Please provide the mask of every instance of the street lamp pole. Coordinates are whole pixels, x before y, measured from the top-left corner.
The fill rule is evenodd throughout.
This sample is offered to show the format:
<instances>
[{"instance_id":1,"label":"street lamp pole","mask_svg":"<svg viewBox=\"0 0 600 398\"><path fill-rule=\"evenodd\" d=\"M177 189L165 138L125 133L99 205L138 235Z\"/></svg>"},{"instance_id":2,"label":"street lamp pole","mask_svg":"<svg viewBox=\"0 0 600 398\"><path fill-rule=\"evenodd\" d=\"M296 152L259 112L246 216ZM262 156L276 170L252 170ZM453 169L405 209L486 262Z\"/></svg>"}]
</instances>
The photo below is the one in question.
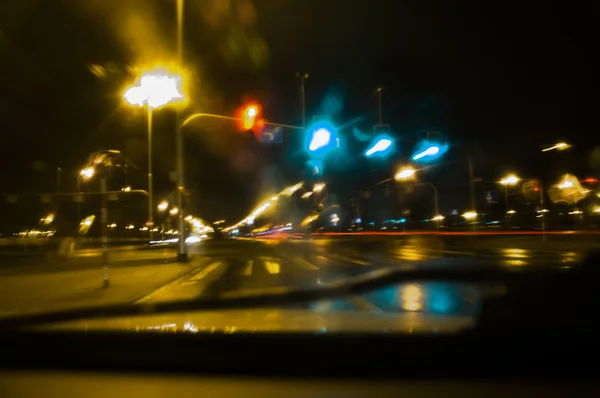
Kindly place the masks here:
<instances>
[{"instance_id":1,"label":"street lamp pole","mask_svg":"<svg viewBox=\"0 0 600 398\"><path fill-rule=\"evenodd\" d=\"M79 223L81 220L81 204L80 200L81 196L79 195L81 192L80 184L81 182L81 176L78 172L77 177L77 191L78 195L77 200L77 222Z\"/></svg>"},{"instance_id":2,"label":"street lamp pole","mask_svg":"<svg viewBox=\"0 0 600 398\"><path fill-rule=\"evenodd\" d=\"M103 175L100 181L101 201L101 220L102 242L102 254L103 276L103 288L107 288L110 284L108 274L108 213L108 207L107 184L106 177L103 172Z\"/></svg>"},{"instance_id":3,"label":"street lamp pole","mask_svg":"<svg viewBox=\"0 0 600 398\"><path fill-rule=\"evenodd\" d=\"M180 120L179 110L175 110L177 114L176 119L176 163L177 185L177 205L179 209L177 223L179 232L177 258L179 262L187 262L188 258L185 243L185 221L184 194L185 190L184 167L184 159L183 138L181 128L182 124ZM177 0L177 53L178 63L181 69L183 59L183 24L184 0Z\"/></svg>"},{"instance_id":4,"label":"street lamp pole","mask_svg":"<svg viewBox=\"0 0 600 398\"><path fill-rule=\"evenodd\" d=\"M147 120L148 150L148 202L149 240L151 241L153 238L153 184L152 159L152 146L153 114L152 107L146 102Z\"/></svg>"}]
</instances>

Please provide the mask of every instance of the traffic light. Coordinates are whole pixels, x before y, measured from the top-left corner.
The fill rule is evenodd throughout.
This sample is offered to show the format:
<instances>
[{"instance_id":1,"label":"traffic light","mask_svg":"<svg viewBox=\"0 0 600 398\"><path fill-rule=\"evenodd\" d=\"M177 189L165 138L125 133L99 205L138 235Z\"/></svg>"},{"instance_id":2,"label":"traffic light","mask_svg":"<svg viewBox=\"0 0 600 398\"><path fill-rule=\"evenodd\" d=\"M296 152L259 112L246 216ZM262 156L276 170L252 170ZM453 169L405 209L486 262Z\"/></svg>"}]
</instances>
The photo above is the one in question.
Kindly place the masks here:
<instances>
[{"instance_id":1,"label":"traffic light","mask_svg":"<svg viewBox=\"0 0 600 398\"><path fill-rule=\"evenodd\" d=\"M438 158L445 153L448 149L448 144L439 144L425 140L417 145L417 149L411 158L414 161L427 163L432 161Z\"/></svg>"},{"instance_id":2,"label":"traffic light","mask_svg":"<svg viewBox=\"0 0 600 398\"><path fill-rule=\"evenodd\" d=\"M259 108L255 105L250 105L245 108L243 115L243 124L245 129L248 130L252 129L254 126L259 113Z\"/></svg>"},{"instance_id":3,"label":"traffic light","mask_svg":"<svg viewBox=\"0 0 600 398\"><path fill-rule=\"evenodd\" d=\"M326 122L322 122L316 124L310 128L307 138L306 146L309 152L313 155L319 156L325 154L330 150L337 146L338 141L333 126Z\"/></svg>"},{"instance_id":4,"label":"traffic light","mask_svg":"<svg viewBox=\"0 0 600 398\"><path fill-rule=\"evenodd\" d=\"M392 139L386 136L377 137L369 148L365 153L365 157L380 156L384 156L390 153L392 149L393 141Z\"/></svg>"},{"instance_id":5,"label":"traffic light","mask_svg":"<svg viewBox=\"0 0 600 398\"><path fill-rule=\"evenodd\" d=\"M248 104L243 106L239 114L240 124L240 128L245 131L249 131L250 130L254 131L264 125L264 121L261 117L261 107L257 104Z\"/></svg>"}]
</instances>

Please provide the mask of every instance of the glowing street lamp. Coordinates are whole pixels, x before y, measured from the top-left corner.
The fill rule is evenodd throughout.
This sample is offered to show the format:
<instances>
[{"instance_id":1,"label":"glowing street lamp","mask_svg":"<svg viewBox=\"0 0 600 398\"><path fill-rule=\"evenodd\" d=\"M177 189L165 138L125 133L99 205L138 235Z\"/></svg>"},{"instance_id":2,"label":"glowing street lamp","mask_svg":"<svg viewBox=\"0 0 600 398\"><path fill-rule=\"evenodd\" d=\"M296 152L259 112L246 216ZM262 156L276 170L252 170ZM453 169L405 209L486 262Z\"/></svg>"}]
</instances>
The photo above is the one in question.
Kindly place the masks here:
<instances>
[{"instance_id":1,"label":"glowing street lamp","mask_svg":"<svg viewBox=\"0 0 600 398\"><path fill-rule=\"evenodd\" d=\"M512 214L510 213L509 212L508 191L508 186L512 186L517 184L520 180L520 178L513 174L511 174L500 180L499 183L503 185L504 186L505 208L506 214ZM508 218L506 218L507 227L508 225Z\"/></svg>"},{"instance_id":2,"label":"glowing street lamp","mask_svg":"<svg viewBox=\"0 0 600 398\"><path fill-rule=\"evenodd\" d=\"M140 79L139 84L128 89L124 94L125 100L130 104L138 106L145 106L147 115L148 155L148 224L153 227L153 185L152 162L152 110L176 101L184 100L184 96L180 90L182 79L180 75L150 72L142 75ZM150 229L150 239L152 239L152 229Z\"/></svg>"},{"instance_id":3,"label":"glowing street lamp","mask_svg":"<svg viewBox=\"0 0 600 398\"><path fill-rule=\"evenodd\" d=\"M553 150L564 150L569 148L570 146L570 145L564 142L560 142L555 145L554 146L543 149L542 148L542 152L545 152Z\"/></svg>"},{"instance_id":4,"label":"glowing street lamp","mask_svg":"<svg viewBox=\"0 0 600 398\"><path fill-rule=\"evenodd\" d=\"M504 178L499 181L500 183L501 184L505 186L510 185L514 185L518 183L520 179L516 176L513 174L510 175Z\"/></svg>"},{"instance_id":5,"label":"glowing street lamp","mask_svg":"<svg viewBox=\"0 0 600 398\"><path fill-rule=\"evenodd\" d=\"M406 180L411 178L415 175L416 171L414 168L410 167L405 167L397 172L394 177L397 181L402 180Z\"/></svg>"},{"instance_id":6,"label":"glowing street lamp","mask_svg":"<svg viewBox=\"0 0 600 398\"><path fill-rule=\"evenodd\" d=\"M180 90L182 78L178 75L152 72L141 75L139 84L128 89L124 95L125 100L132 105L143 106L153 109L160 107L179 100L183 100L184 96Z\"/></svg>"},{"instance_id":7,"label":"glowing street lamp","mask_svg":"<svg viewBox=\"0 0 600 398\"><path fill-rule=\"evenodd\" d=\"M157 207L160 212L163 212L167 210L169 206L169 202L167 201L161 201Z\"/></svg>"},{"instance_id":8,"label":"glowing street lamp","mask_svg":"<svg viewBox=\"0 0 600 398\"><path fill-rule=\"evenodd\" d=\"M80 173L81 177L82 177L85 179L89 179L93 177L95 173L95 168L91 167L87 167L83 169L82 169Z\"/></svg>"},{"instance_id":9,"label":"glowing street lamp","mask_svg":"<svg viewBox=\"0 0 600 398\"><path fill-rule=\"evenodd\" d=\"M461 216L467 220L471 220L476 218L477 217L477 213L474 211L468 211L464 213Z\"/></svg>"}]
</instances>

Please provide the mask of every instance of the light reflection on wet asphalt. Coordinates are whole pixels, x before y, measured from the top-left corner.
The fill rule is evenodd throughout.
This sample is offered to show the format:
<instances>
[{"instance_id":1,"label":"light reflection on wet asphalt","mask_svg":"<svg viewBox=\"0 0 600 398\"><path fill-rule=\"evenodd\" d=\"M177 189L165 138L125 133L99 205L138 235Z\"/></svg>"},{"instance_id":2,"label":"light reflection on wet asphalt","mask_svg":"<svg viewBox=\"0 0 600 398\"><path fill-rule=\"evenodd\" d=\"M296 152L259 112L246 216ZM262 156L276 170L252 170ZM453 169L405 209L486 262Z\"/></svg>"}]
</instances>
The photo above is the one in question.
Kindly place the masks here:
<instances>
[{"instance_id":1,"label":"light reflection on wet asphalt","mask_svg":"<svg viewBox=\"0 0 600 398\"><path fill-rule=\"evenodd\" d=\"M383 267L390 266L409 269L424 267L433 262L439 266L455 267L463 262L471 264L490 264L517 271L530 268L564 267L579 261L582 256L574 251L527 249L517 247L518 242L506 241L503 247L449 244L435 237L414 236L401 239L375 240L351 240L326 238L305 240L291 240L245 241L240 251L233 243L219 258L225 258L224 265L227 269L223 274L218 291L223 297L257 293L267 289L322 286ZM318 312L337 311L370 311L451 315L475 315L478 311L482 296L486 294L484 287L470 284L451 283L440 281L417 281L384 288L357 297L311 303L301 306ZM218 254L208 249L203 255Z\"/></svg>"}]
</instances>

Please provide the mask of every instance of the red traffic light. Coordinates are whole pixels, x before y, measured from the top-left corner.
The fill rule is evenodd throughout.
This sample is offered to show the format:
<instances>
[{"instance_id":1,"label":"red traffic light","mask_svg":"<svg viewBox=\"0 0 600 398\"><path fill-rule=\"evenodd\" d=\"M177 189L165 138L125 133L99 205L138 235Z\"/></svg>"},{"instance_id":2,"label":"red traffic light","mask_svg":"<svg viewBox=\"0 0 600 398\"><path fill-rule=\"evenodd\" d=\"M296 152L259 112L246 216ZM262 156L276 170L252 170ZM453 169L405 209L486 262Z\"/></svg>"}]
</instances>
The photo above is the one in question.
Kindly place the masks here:
<instances>
[{"instance_id":1,"label":"red traffic light","mask_svg":"<svg viewBox=\"0 0 600 398\"><path fill-rule=\"evenodd\" d=\"M252 130L259 122L259 118L261 111L260 106L256 104L250 104L245 106L241 109L241 113L239 117L241 122L241 127L245 130Z\"/></svg>"}]
</instances>

